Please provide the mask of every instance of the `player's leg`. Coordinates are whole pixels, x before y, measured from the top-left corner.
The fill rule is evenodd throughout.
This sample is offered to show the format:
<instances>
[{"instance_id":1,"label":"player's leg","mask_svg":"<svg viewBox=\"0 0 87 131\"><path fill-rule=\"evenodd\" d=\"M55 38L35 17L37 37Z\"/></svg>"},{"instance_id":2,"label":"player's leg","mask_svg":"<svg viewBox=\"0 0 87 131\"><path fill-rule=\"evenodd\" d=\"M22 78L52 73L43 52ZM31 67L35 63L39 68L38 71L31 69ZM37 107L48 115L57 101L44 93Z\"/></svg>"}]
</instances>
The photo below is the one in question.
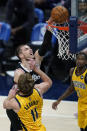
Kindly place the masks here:
<instances>
[{"instance_id":1,"label":"player's leg","mask_svg":"<svg viewBox=\"0 0 87 131\"><path fill-rule=\"evenodd\" d=\"M7 115L11 122L11 124L10 131L15 131L22 130L21 122L19 118L18 119L18 115L12 110L8 110L8 108L6 111Z\"/></svg>"},{"instance_id":2,"label":"player's leg","mask_svg":"<svg viewBox=\"0 0 87 131\"><path fill-rule=\"evenodd\" d=\"M86 131L84 130L85 124L85 112L84 111L80 111L80 104L78 102L78 124L80 128L80 131Z\"/></svg>"},{"instance_id":3,"label":"player's leg","mask_svg":"<svg viewBox=\"0 0 87 131\"><path fill-rule=\"evenodd\" d=\"M85 111L87 110L83 111L83 117L82 115L83 119L82 117L83 123L83 127L86 127L81 131L87 131L87 111Z\"/></svg>"},{"instance_id":4,"label":"player's leg","mask_svg":"<svg viewBox=\"0 0 87 131\"><path fill-rule=\"evenodd\" d=\"M85 127L84 131L87 131L87 111L85 111L85 122L84 122L86 126Z\"/></svg>"},{"instance_id":5,"label":"player's leg","mask_svg":"<svg viewBox=\"0 0 87 131\"><path fill-rule=\"evenodd\" d=\"M87 125L85 129L81 128L80 127L80 131L87 131Z\"/></svg>"},{"instance_id":6,"label":"player's leg","mask_svg":"<svg viewBox=\"0 0 87 131\"><path fill-rule=\"evenodd\" d=\"M87 125L85 129L84 131L87 131Z\"/></svg>"},{"instance_id":7,"label":"player's leg","mask_svg":"<svg viewBox=\"0 0 87 131\"><path fill-rule=\"evenodd\" d=\"M84 129L82 128L80 128L80 131L84 131Z\"/></svg>"}]
</instances>

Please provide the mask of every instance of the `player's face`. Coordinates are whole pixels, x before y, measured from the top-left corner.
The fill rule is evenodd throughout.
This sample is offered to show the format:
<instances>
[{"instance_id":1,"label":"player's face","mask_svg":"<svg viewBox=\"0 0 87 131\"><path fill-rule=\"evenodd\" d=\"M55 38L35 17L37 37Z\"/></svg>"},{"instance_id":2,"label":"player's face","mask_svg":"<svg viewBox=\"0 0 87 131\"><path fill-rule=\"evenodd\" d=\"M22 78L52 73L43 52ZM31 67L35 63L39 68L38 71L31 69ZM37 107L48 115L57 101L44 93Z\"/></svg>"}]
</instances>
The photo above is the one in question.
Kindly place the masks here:
<instances>
[{"instance_id":1,"label":"player's face","mask_svg":"<svg viewBox=\"0 0 87 131\"><path fill-rule=\"evenodd\" d=\"M25 45L21 47L21 52L23 56L24 59L34 58L33 52L31 48L27 45Z\"/></svg>"},{"instance_id":2,"label":"player's face","mask_svg":"<svg viewBox=\"0 0 87 131\"><path fill-rule=\"evenodd\" d=\"M81 54L77 56L76 62L76 66L79 68L80 67L84 67L86 64L86 59L84 55Z\"/></svg>"}]
</instances>

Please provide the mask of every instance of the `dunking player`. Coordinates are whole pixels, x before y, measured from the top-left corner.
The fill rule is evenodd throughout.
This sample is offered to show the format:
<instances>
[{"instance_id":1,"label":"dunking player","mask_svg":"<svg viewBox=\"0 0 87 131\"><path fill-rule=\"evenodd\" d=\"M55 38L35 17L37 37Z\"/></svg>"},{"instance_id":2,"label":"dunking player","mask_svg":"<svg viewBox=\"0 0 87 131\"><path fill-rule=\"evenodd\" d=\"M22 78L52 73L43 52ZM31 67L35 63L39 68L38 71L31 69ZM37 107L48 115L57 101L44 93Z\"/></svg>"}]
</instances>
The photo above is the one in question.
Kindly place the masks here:
<instances>
[{"instance_id":1,"label":"dunking player","mask_svg":"<svg viewBox=\"0 0 87 131\"><path fill-rule=\"evenodd\" d=\"M7 109L12 109L17 113L19 117L21 122L22 128L23 131L46 131L46 129L42 123L41 120L43 119L41 118L42 112L43 101L42 97L43 93L44 93L51 87L52 83L51 79L43 72L38 68L35 66L31 64L33 68L33 72L34 71L40 76L43 81L42 83L34 85L34 80L33 80L31 75L28 73L27 73L20 75L18 82L18 93L17 92L16 93L17 89L14 88L10 90L8 97L6 98L3 104L4 108Z\"/></svg>"},{"instance_id":2,"label":"dunking player","mask_svg":"<svg viewBox=\"0 0 87 131\"><path fill-rule=\"evenodd\" d=\"M48 50L52 48L51 46L51 42L50 38L52 37L51 33L49 33L48 29L45 34L43 44L42 42L41 48L37 51L35 53L36 58L39 63L41 63L42 60L44 55L45 55ZM66 7L68 9L69 13L70 16L71 12L71 0L66 0L63 4L62 6ZM49 18L50 19L46 22L49 24L53 24L55 22Z\"/></svg>"},{"instance_id":3,"label":"dunking player","mask_svg":"<svg viewBox=\"0 0 87 131\"><path fill-rule=\"evenodd\" d=\"M83 52L82 52L78 54L76 60L76 67L72 69L71 70L71 84L69 88L64 92L65 93L61 95L56 102L53 103L52 106L53 109L57 109L57 105L61 102L61 100L65 99L67 97L75 91L77 92L78 100L78 124L81 130L82 131L87 131L87 55Z\"/></svg>"},{"instance_id":4,"label":"dunking player","mask_svg":"<svg viewBox=\"0 0 87 131\"><path fill-rule=\"evenodd\" d=\"M69 70L75 62L70 59L66 61L67 60L63 60L59 58L58 59L57 53L58 55L58 41L56 41L56 42L53 46L55 47L52 47L52 43L51 39L52 41L52 36L51 32L47 29L44 37L44 40L40 48L40 49L35 52L35 56L38 63L41 63L42 58L43 60L43 56L45 56L46 52L48 52L50 49L52 52L52 54L50 58L51 59L49 63L49 67L48 65L49 69L48 74L50 74L50 76L52 76L53 79L53 77L60 80L66 80L64 79L68 76ZM66 0L63 6L67 8L69 11L69 15L71 12L70 13L71 0ZM49 24L53 24L55 22L51 20L53 19L50 19L46 22ZM61 74L60 76L58 75Z\"/></svg>"},{"instance_id":5,"label":"dunking player","mask_svg":"<svg viewBox=\"0 0 87 131\"><path fill-rule=\"evenodd\" d=\"M30 63L29 63L31 59L35 58L34 57L32 49L27 45L22 45L18 46L18 47L16 51L17 55L19 58L21 62L19 63L18 68L19 69L16 69L14 77L14 81L17 85L19 77L19 76L24 73L28 73L31 74L33 79L34 79L34 83L37 84L35 83L39 84L40 82L40 77L35 71L31 70ZM8 110L10 109L6 110L8 116L11 122L11 128L10 126L11 129L9 130L13 131L17 131L23 129L21 127L20 120L18 118L16 113L12 110Z\"/></svg>"}]
</instances>

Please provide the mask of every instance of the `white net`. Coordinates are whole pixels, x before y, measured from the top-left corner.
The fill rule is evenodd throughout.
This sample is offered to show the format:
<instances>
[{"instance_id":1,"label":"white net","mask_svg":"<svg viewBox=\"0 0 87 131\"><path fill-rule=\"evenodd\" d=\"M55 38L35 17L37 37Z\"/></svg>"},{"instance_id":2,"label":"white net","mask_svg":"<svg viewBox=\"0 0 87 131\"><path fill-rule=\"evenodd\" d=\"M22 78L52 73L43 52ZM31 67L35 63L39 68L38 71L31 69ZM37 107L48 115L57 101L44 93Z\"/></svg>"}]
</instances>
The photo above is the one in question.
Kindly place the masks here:
<instances>
[{"instance_id":1,"label":"white net","mask_svg":"<svg viewBox=\"0 0 87 131\"><path fill-rule=\"evenodd\" d=\"M48 30L52 32L51 33L58 39L58 55L57 56L63 60L66 60L71 59L72 60L76 58L76 54L74 54L70 53L69 48L69 31L61 30L58 29L51 26L48 26ZM60 26L64 26L62 27L66 26L64 27L68 26L68 23L66 23L62 25L57 25Z\"/></svg>"}]
</instances>

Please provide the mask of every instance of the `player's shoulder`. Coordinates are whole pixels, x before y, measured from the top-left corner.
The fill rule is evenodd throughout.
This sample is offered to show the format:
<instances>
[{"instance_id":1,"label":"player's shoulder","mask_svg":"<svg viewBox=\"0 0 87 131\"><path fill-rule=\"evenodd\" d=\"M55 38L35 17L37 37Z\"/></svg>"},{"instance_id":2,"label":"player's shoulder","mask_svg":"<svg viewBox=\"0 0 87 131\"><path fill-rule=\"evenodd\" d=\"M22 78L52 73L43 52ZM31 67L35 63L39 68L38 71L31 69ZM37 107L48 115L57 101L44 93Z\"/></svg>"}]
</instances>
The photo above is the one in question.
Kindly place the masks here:
<instances>
[{"instance_id":1,"label":"player's shoulder","mask_svg":"<svg viewBox=\"0 0 87 131\"><path fill-rule=\"evenodd\" d=\"M70 70L69 74L70 74L71 77L74 71L75 67L72 67Z\"/></svg>"},{"instance_id":2,"label":"player's shoulder","mask_svg":"<svg viewBox=\"0 0 87 131\"><path fill-rule=\"evenodd\" d=\"M24 72L21 68L17 68L15 71L16 73L20 72Z\"/></svg>"},{"instance_id":3,"label":"player's shoulder","mask_svg":"<svg viewBox=\"0 0 87 131\"><path fill-rule=\"evenodd\" d=\"M35 86L34 85L34 90L41 98L41 94L39 89ZM36 85L38 85L37 83Z\"/></svg>"},{"instance_id":4,"label":"player's shoulder","mask_svg":"<svg viewBox=\"0 0 87 131\"><path fill-rule=\"evenodd\" d=\"M14 73L14 78L18 77L16 76L21 76L19 75L26 73L20 68L19 68L15 70Z\"/></svg>"}]
</instances>

